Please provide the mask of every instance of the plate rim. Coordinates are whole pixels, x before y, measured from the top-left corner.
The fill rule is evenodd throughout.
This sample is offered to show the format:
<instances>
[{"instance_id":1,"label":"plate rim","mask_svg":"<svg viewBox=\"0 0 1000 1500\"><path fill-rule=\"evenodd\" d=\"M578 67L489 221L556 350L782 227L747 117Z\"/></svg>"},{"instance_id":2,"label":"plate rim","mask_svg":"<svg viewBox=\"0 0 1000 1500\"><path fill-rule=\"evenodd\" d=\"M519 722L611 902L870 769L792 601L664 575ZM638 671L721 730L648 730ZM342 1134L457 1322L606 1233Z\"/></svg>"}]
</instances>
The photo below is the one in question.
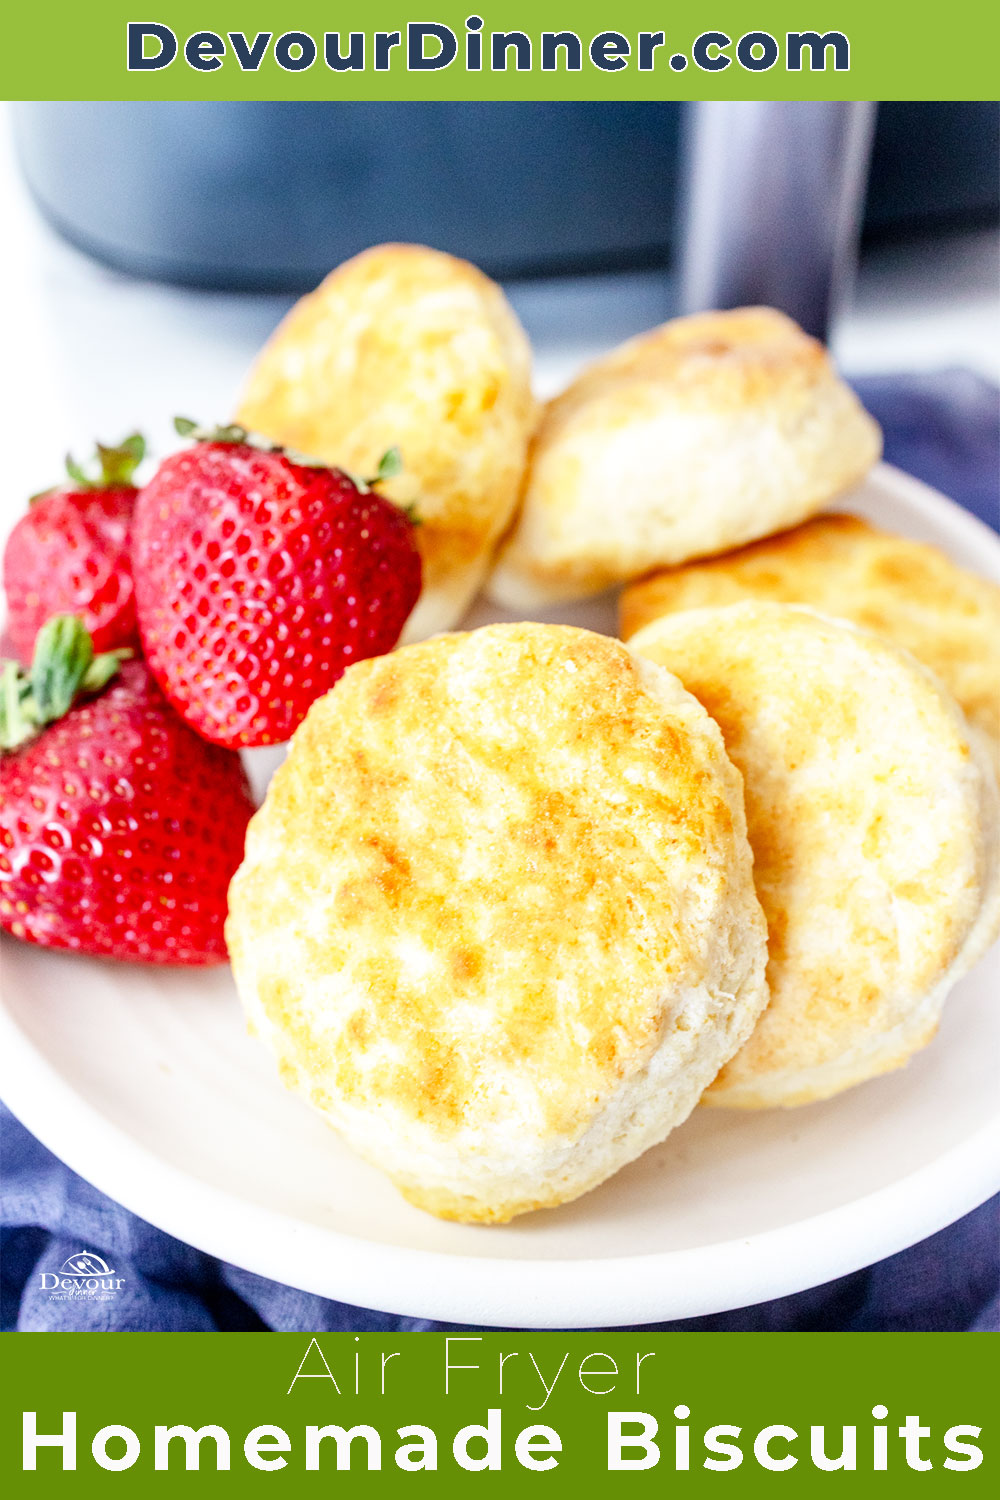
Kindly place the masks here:
<instances>
[{"instance_id":1,"label":"plate rim","mask_svg":"<svg viewBox=\"0 0 1000 1500\"><path fill-rule=\"evenodd\" d=\"M723 1312L815 1287L885 1258L944 1228L1000 1191L1000 1113L965 1140L882 1188L838 1206L753 1235L679 1250L579 1259L496 1258L392 1244L298 1220L193 1177L131 1137L78 1094L0 1002L0 1095L18 1119L79 1176L147 1222L204 1252L258 1275L336 1301L413 1318L530 1329L596 1328L659 1322ZM950 528L982 550L982 572L1000 581L1000 539L985 523L943 494L891 465L880 463L866 476L935 521L944 508ZM291 1280L285 1264L290 1240L296 1245ZM850 494L837 500L849 509Z\"/></svg>"},{"instance_id":2,"label":"plate rim","mask_svg":"<svg viewBox=\"0 0 1000 1500\"><path fill-rule=\"evenodd\" d=\"M193 1178L140 1144L75 1092L4 1008L0 1006L0 1088L10 1110L50 1150L86 1181L159 1229L206 1253L253 1273L337 1301L409 1317L536 1329L611 1327L720 1313L819 1285L887 1257L940 1230L1000 1191L1000 1114L960 1144L882 1188L835 1208L756 1234L688 1248L626 1256L572 1259L497 1258L398 1246L299 1221ZM286 1249L276 1241L291 1232L309 1261L310 1273L290 1279L276 1262ZM31 1099L54 1096L36 1088L39 1083L55 1089L63 1131L35 1118ZM777 1245L787 1254L791 1241L794 1263L810 1265L807 1275L788 1286L774 1271ZM258 1254L219 1248L227 1236L263 1248ZM667 1284L675 1295L669 1308L654 1309L650 1299ZM859 1259L854 1225L866 1228L865 1248ZM528 1275L536 1280L525 1321L525 1283ZM713 1289L724 1270L727 1289L721 1301ZM331 1269L339 1285L331 1286L325 1273ZM393 1289L389 1307L384 1302L385 1287Z\"/></svg>"}]
</instances>

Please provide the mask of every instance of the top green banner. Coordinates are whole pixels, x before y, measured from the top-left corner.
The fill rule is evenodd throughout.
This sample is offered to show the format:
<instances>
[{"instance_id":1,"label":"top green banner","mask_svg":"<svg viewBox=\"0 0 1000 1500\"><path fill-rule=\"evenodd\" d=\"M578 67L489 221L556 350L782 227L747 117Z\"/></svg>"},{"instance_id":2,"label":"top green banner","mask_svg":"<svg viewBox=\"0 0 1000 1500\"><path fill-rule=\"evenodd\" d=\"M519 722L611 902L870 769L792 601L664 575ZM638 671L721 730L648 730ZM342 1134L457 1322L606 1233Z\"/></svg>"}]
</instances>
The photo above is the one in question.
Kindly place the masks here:
<instances>
[{"instance_id":1,"label":"top green banner","mask_svg":"<svg viewBox=\"0 0 1000 1500\"><path fill-rule=\"evenodd\" d=\"M5 98L225 100L530 100L819 99L858 98L963 99L992 97L996 89L1000 7L976 0L950 6L875 4L870 0L701 0L631 0L543 0L541 9L522 0L496 0L479 8L444 3L407 6L396 0L338 5L300 0L294 7L271 0L159 0L143 5L104 0L83 7L75 0L54 0L42 22L36 12L12 8L6 17L0 67Z\"/></svg>"}]
</instances>

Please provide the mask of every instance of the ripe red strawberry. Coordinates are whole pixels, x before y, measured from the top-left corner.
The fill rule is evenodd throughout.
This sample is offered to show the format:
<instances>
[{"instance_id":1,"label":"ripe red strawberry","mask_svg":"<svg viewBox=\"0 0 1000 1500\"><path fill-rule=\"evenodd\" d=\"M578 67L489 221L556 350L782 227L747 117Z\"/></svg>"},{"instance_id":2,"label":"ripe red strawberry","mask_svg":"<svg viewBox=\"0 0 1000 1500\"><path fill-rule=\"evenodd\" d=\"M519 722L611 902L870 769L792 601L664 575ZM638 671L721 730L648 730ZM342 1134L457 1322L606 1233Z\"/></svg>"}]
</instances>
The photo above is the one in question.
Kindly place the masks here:
<instances>
[{"instance_id":1,"label":"ripe red strawberry","mask_svg":"<svg viewBox=\"0 0 1000 1500\"><path fill-rule=\"evenodd\" d=\"M0 810L0 925L18 937L45 946L131 961L200 965L224 961L228 883L242 858L246 824L254 809L240 757L203 741L170 708L141 660L118 661L119 652L94 658L89 637L78 620L63 615L41 630L30 676L6 663L0 687L3 798Z\"/></svg>"},{"instance_id":2,"label":"ripe red strawberry","mask_svg":"<svg viewBox=\"0 0 1000 1500\"><path fill-rule=\"evenodd\" d=\"M337 470L309 465L235 427L206 432L179 418L178 432L196 437L196 446L167 458L140 496L135 513L133 557L139 627L148 663L166 695L190 725L209 740L234 748L287 740L316 698L328 691L352 662L391 650L420 592L421 564L407 516L364 484Z\"/></svg>"},{"instance_id":3,"label":"ripe red strawberry","mask_svg":"<svg viewBox=\"0 0 1000 1500\"><path fill-rule=\"evenodd\" d=\"M91 634L96 652L138 644L130 560L130 530L137 489L130 481L145 452L144 438L135 432L115 448L96 445L97 476L91 479L69 455L65 463L71 482L35 496L8 538L3 561L4 586L8 597L8 633L15 649L25 662L30 661L37 631L55 613L75 613Z\"/></svg>"}]
</instances>

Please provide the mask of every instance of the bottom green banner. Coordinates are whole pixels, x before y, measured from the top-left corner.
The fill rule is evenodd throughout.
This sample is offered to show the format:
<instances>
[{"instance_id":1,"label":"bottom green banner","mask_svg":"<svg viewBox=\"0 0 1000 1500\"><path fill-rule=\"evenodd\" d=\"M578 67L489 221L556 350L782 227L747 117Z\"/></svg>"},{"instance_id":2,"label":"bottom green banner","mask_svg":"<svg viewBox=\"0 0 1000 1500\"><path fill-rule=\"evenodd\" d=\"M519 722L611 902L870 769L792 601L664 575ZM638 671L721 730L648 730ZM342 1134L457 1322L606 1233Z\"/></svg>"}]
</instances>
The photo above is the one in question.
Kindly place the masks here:
<instances>
[{"instance_id":1,"label":"bottom green banner","mask_svg":"<svg viewBox=\"0 0 1000 1500\"><path fill-rule=\"evenodd\" d=\"M246 1493L262 1483L269 1491L322 1493L323 1478L397 1494L428 1487L447 1495L523 1482L557 1496L592 1482L601 1492L647 1484L718 1490L720 1473L739 1492L810 1494L821 1488L868 1494L989 1483L997 1390L993 1341L966 1334L841 1334L465 1333L450 1334L11 1334L3 1336L3 1467L18 1493L95 1495L192 1484Z\"/></svg>"}]
</instances>

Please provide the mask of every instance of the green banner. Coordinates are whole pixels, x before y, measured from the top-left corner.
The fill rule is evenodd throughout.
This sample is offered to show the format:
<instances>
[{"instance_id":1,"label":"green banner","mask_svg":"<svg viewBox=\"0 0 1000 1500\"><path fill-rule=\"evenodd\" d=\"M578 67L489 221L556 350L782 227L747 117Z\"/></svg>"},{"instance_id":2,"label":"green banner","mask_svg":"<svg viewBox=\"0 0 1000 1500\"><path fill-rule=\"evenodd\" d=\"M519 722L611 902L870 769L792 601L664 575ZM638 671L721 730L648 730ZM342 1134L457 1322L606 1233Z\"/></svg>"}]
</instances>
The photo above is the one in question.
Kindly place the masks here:
<instances>
[{"instance_id":1,"label":"green banner","mask_svg":"<svg viewBox=\"0 0 1000 1500\"><path fill-rule=\"evenodd\" d=\"M7 98L228 100L263 99L580 100L810 98L950 99L992 97L996 90L1000 8L983 0L964 0L942 16L939 7L874 5L868 0L714 0L710 4L640 0L612 5L603 0L551 0L542 6L499 0L489 6L403 5L396 0L337 6L304 0L292 7L269 0L168 0L142 7L110 0L87 6L56 0L41 13L11 7L4 26L2 94Z\"/></svg>"},{"instance_id":2,"label":"green banner","mask_svg":"<svg viewBox=\"0 0 1000 1500\"><path fill-rule=\"evenodd\" d=\"M137 1495L189 1484L230 1493L323 1493L341 1483L375 1492L461 1495L528 1482L537 1494L672 1491L810 1495L815 1493L888 1494L995 1489L993 1446L997 1407L993 1341L948 1334L856 1335L533 1334L305 1334L5 1335L2 1456L9 1494Z\"/></svg>"}]
</instances>

